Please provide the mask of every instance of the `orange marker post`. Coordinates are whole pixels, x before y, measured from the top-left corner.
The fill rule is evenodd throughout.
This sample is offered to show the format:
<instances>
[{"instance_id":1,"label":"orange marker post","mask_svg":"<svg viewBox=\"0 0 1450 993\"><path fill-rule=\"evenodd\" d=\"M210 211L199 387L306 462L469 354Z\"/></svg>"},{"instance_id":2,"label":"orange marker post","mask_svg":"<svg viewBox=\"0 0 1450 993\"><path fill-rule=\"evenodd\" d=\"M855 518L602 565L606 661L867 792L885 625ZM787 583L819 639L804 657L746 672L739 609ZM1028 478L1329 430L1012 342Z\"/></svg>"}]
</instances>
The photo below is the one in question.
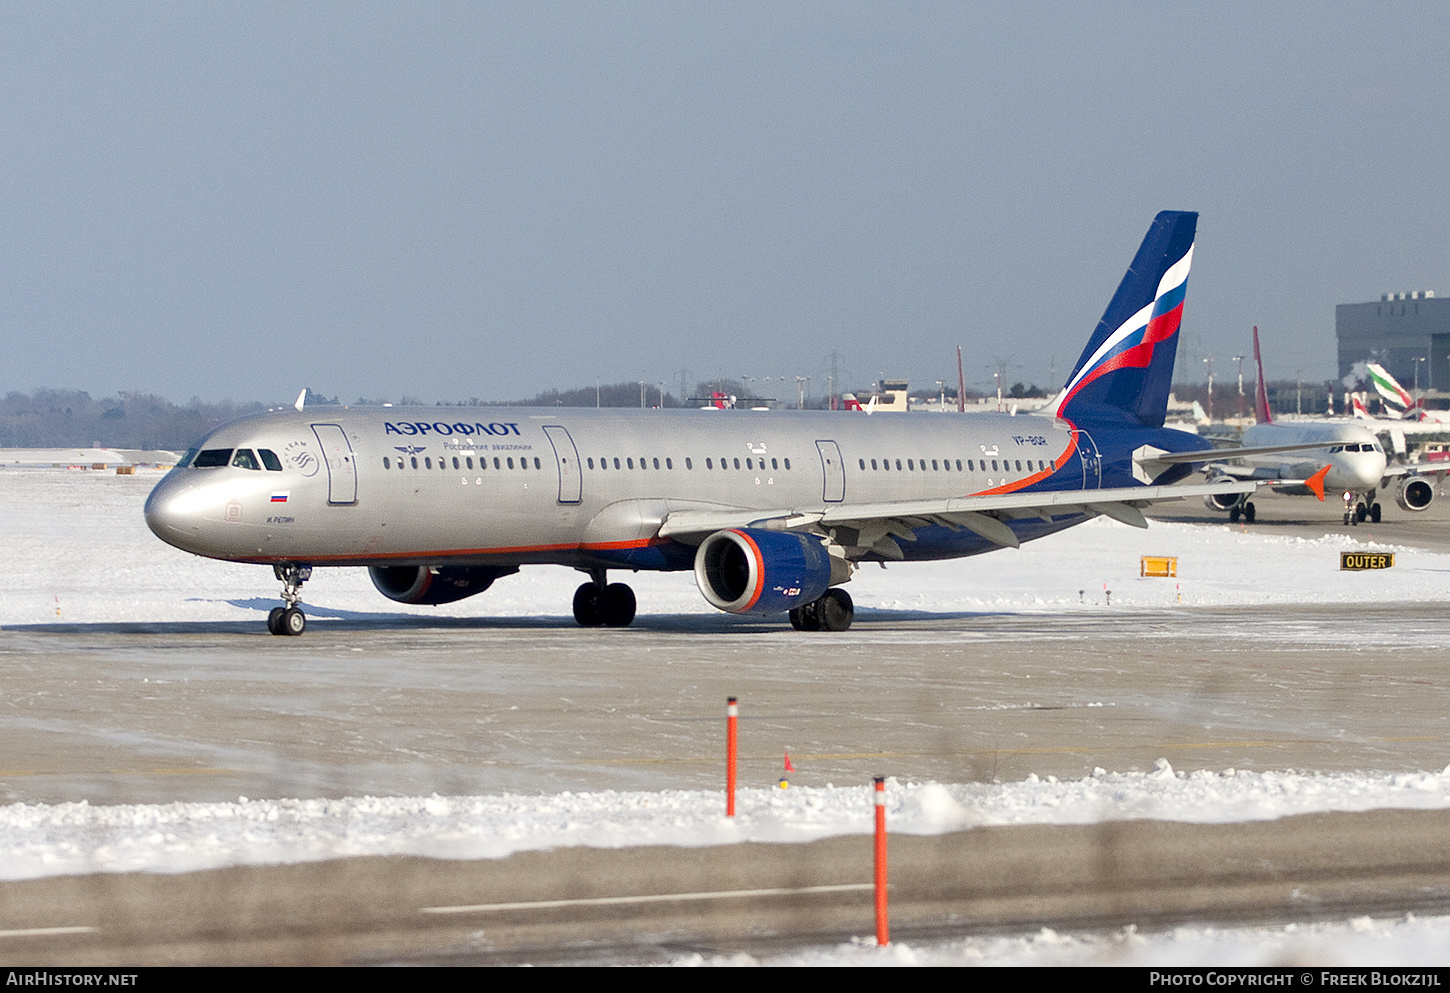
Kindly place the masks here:
<instances>
[{"instance_id":1,"label":"orange marker post","mask_svg":"<svg viewBox=\"0 0 1450 993\"><path fill-rule=\"evenodd\" d=\"M887 842L885 812L885 777L875 777L875 864L874 883L876 926L878 947L889 944L889 926L887 892L888 883L887 860Z\"/></svg>"},{"instance_id":2,"label":"orange marker post","mask_svg":"<svg viewBox=\"0 0 1450 993\"><path fill-rule=\"evenodd\" d=\"M737 732L738 710L737 698L733 696L727 698L727 785L726 812L728 817L735 816L736 770L737 764Z\"/></svg>"}]
</instances>

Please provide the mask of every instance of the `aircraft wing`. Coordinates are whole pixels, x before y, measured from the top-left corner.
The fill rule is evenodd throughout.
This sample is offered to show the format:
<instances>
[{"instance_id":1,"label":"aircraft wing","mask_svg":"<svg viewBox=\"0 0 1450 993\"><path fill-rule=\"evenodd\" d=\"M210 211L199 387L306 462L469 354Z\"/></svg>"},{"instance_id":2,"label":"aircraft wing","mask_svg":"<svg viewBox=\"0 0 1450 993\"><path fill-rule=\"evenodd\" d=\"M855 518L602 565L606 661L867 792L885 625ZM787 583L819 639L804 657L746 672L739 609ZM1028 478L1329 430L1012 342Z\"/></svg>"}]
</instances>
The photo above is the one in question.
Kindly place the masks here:
<instances>
[{"instance_id":1,"label":"aircraft wing","mask_svg":"<svg viewBox=\"0 0 1450 993\"><path fill-rule=\"evenodd\" d=\"M1437 463L1431 464L1413 463L1387 466L1383 478L1382 486L1390 480L1406 477L1444 477L1446 473L1450 473L1450 463Z\"/></svg>"},{"instance_id":2,"label":"aircraft wing","mask_svg":"<svg viewBox=\"0 0 1450 993\"><path fill-rule=\"evenodd\" d=\"M1157 502L1210 495L1254 492L1258 485L1250 481L1225 481L1194 485L1128 487L1112 489L1032 492L862 504L846 504L772 510L686 510L671 512L660 527L659 535L692 543L720 530L745 526L784 531L806 530L821 533L833 528L847 528L858 533L850 543L861 554L872 551L890 558L903 558L897 540L915 541L914 528L934 525L971 531L1003 547L1017 547L1020 541L1003 520L1077 513L1100 514L1139 528L1148 526L1139 507Z\"/></svg>"},{"instance_id":3,"label":"aircraft wing","mask_svg":"<svg viewBox=\"0 0 1450 993\"><path fill-rule=\"evenodd\" d=\"M1165 466L1188 463L1203 463L1252 455L1262 455L1329 448L1337 443L1332 441L1318 441L1318 442L1252 447L1222 448L1172 453L1145 446L1134 453L1135 461L1142 463L1160 463Z\"/></svg>"}]
</instances>

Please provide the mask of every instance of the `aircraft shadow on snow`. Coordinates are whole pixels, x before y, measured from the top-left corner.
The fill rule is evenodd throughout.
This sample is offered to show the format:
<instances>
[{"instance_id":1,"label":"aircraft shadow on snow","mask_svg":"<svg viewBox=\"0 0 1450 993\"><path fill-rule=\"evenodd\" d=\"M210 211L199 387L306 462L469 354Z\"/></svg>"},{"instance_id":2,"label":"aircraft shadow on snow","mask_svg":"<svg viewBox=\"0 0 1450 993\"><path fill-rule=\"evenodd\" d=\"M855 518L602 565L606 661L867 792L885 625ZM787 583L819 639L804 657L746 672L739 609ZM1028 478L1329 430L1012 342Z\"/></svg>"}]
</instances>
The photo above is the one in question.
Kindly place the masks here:
<instances>
[{"instance_id":1,"label":"aircraft shadow on snow","mask_svg":"<svg viewBox=\"0 0 1450 993\"><path fill-rule=\"evenodd\" d=\"M353 611L308 604L309 616L324 623L327 630L360 631L558 629L581 631L572 615L548 615L529 617L432 617L386 612ZM2 625L0 630L50 634L159 634L182 635L217 634L266 635L265 614L277 604L275 598L255 597L212 601L196 598L189 602L217 602L258 612L257 619L158 622L150 621L60 622ZM713 616L688 614L639 616L630 628L658 632L734 635L781 633L790 629L780 618L722 614ZM963 621L1004 616L1012 611L938 611L864 608L857 608L856 621L871 624L899 624L915 622Z\"/></svg>"}]
</instances>

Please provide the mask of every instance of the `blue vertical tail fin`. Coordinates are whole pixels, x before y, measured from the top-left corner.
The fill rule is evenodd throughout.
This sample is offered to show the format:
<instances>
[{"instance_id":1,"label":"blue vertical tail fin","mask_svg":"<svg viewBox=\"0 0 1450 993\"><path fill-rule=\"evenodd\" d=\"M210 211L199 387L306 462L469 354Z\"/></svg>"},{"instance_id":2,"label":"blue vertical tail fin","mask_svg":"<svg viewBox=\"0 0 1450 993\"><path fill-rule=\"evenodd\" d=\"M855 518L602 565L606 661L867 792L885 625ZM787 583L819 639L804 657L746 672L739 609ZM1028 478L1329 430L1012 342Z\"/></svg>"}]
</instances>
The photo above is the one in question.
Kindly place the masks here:
<instances>
[{"instance_id":1,"label":"blue vertical tail fin","mask_svg":"<svg viewBox=\"0 0 1450 993\"><path fill-rule=\"evenodd\" d=\"M1161 427L1165 419L1198 214L1194 212L1164 211L1156 216L1135 257L1052 409L1059 416L1072 421L1124 420L1150 427Z\"/></svg>"}]
</instances>

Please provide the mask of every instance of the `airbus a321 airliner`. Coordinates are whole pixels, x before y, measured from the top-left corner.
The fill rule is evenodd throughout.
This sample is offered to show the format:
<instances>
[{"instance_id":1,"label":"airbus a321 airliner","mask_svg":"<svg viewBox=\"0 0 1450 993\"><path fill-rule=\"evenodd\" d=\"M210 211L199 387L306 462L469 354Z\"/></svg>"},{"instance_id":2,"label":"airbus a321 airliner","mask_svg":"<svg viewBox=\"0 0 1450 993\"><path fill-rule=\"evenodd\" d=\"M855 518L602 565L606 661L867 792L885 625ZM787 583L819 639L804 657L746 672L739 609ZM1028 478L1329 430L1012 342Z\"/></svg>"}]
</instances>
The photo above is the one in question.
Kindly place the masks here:
<instances>
[{"instance_id":1,"label":"airbus a321 airliner","mask_svg":"<svg viewBox=\"0 0 1450 993\"><path fill-rule=\"evenodd\" d=\"M144 507L148 525L164 542L216 559L272 565L284 592L267 623L273 634L300 635L307 623L299 604L302 584L318 566L365 566L382 595L409 604L442 604L473 596L526 564L569 565L590 576L574 595L573 612L580 625L627 626L637 610L631 587L606 581L609 570L691 571L706 601L725 612L786 613L797 630L845 630L854 618L851 598L842 588L862 562L948 559L1017 546L1102 515L1143 527L1142 507L1159 500L1252 492L1257 483L1231 480L1168 488L1194 470L1189 452L1207 451L1207 441L1163 426L1196 227L1196 213L1159 213L1060 395L1040 414L1013 416L770 411L379 407L281 410L239 419L210 432L155 488Z\"/></svg>"}]
</instances>

